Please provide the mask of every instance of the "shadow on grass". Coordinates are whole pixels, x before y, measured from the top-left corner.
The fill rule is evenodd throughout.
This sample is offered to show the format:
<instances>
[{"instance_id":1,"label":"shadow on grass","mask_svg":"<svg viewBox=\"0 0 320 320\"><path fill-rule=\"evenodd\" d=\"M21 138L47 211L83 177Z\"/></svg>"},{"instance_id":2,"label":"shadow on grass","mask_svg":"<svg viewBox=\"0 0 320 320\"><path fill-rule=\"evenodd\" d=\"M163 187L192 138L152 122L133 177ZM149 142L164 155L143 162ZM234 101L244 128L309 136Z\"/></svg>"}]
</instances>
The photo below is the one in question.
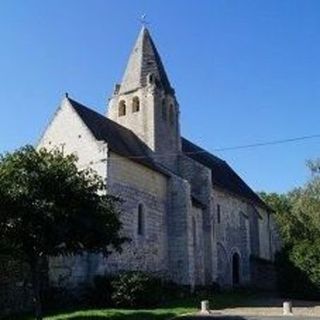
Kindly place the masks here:
<instances>
[{"instance_id":1,"label":"shadow on grass","mask_svg":"<svg viewBox=\"0 0 320 320\"><path fill-rule=\"evenodd\" d=\"M169 313L158 314L158 315L151 312L136 312L132 314L128 314L119 312L119 313L112 315L102 315L104 314L98 315L82 315L58 316L54 317L54 320L64 320L68 319L77 320L100 320L104 319L113 320L167 320L172 318L175 317L175 314Z\"/></svg>"},{"instance_id":2,"label":"shadow on grass","mask_svg":"<svg viewBox=\"0 0 320 320\"><path fill-rule=\"evenodd\" d=\"M276 299L272 299L272 297L265 294L260 294L255 292L239 291L233 292L228 292L210 295L203 295L195 297L188 297L184 298L174 299L169 303L164 304L162 307L168 308L186 308L199 309L202 300L209 300L211 309L215 310L219 310L227 308L245 307L260 306L274 306L280 301Z\"/></svg>"},{"instance_id":3,"label":"shadow on grass","mask_svg":"<svg viewBox=\"0 0 320 320\"><path fill-rule=\"evenodd\" d=\"M285 297L280 297L279 293L271 292L259 292L252 290L239 289L232 291L209 295L204 295L196 297L188 297L180 299L174 299L169 303L167 303L162 306L168 309L173 308L200 308L201 300L210 300L210 309L215 310L230 309L242 307L243 308L262 308L277 307L282 308L283 302L288 300L292 301L294 307L313 307L320 306L320 301L306 301L293 299L289 299Z\"/></svg>"},{"instance_id":4,"label":"shadow on grass","mask_svg":"<svg viewBox=\"0 0 320 320\"><path fill-rule=\"evenodd\" d=\"M241 316L216 316L218 315L211 316L205 315L203 316L188 316L180 317L176 320L180 319L183 320L195 320L204 319L211 320L209 319L220 320L245 320L249 319Z\"/></svg>"},{"instance_id":5,"label":"shadow on grass","mask_svg":"<svg viewBox=\"0 0 320 320\"><path fill-rule=\"evenodd\" d=\"M45 315L43 319L58 320L101 320L105 319L112 320L168 320L176 317L177 315L173 313L167 313L155 314L151 312L147 312L135 312L130 314L126 313L118 312L114 314L89 314L91 313L85 314L72 314L50 315L52 316ZM27 315L21 316L17 315L13 315L8 317L2 318L0 316L0 319L5 320L34 320L35 318L31 315Z\"/></svg>"},{"instance_id":6,"label":"shadow on grass","mask_svg":"<svg viewBox=\"0 0 320 320\"><path fill-rule=\"evenodd\" d=\"M194 297L171 298L170 303L163 303L162 305L150 310L133 310L105 308L98 309L86 308L74 308L46 311L46 320L65 320L69 319L82 320L101 320L105 319L112 320L167 320L173 318L179 314L184 314L194 312L200 308L201 300L209 300L211 309L217 311L227 308L248 307L254 308L261 307L282 307L282 304L285 299L281 298L276 294L268 293L261 293L245 290L221 293L217 294L205 294ZM320 304L316 301L299 301L293 300L293 307L313 307ZM247 319L245 317L237 316L224 316L217 314L212 319L241 320ZM34 317L26 316L20 317L8 317L7 320L34 320ZM178 318L183 320L199 319L199 317L186 316ZM211 319L209 316L205 319Z\"/></svg>"}]
</instances>

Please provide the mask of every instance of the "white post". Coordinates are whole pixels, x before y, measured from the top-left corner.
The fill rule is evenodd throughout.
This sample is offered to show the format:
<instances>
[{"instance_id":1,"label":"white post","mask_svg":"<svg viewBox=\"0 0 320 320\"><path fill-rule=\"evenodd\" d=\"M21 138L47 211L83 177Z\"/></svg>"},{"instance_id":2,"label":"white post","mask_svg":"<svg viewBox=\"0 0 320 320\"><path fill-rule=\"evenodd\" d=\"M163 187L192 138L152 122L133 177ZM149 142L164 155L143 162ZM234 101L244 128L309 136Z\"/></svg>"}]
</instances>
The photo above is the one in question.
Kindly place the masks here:
<instances>
[{"instance_id":1,"label":"white post","mask_svg":"<svg viewBox=\"0 0 320 320\"><path fill-rule=\"evenodd\" d=\"M286 301L284 302L283 303L283 315L293 315L292 310L292 302L290 301Z\"/></svg>"},{"instance_id":2,"label":"white post","mask_svg":"<svg viewBox=\"0 0 320 320\"><path fill-rule=\"evenodd\" d=\"M201 313L206 313L206 314L210 313L209 302L208 300L203 300L205 301L201 301Z\"/></svg>"}]
</instances>

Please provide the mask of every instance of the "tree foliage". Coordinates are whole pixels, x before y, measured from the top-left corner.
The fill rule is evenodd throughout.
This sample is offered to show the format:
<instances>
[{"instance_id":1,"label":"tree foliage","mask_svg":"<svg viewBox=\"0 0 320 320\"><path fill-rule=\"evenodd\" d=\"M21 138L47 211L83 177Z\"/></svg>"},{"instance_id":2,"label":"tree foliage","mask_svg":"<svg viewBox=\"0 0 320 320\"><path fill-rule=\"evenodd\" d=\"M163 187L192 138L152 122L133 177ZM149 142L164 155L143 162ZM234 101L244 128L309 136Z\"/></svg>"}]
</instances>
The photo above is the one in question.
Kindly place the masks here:
<instances>
[{"instance_id":1,"label":"tree foliage","mask_svg":"<svg viewBox=\"0 0 320 320\"><path fill-rule=\"evenodd\" d=\"M280 258L281 281L286 289L291 288L294 294L303 292L305 295L310 294L318 297L320 292L320 160L307 162L311 175L308 181L304 186L297 188L286 194L279 194L273 193L269 194L265 193L260 194L267 204L275 210L275 216L284 245L283 251ZM308 293L307 286L310 289Z\"/></svg>"},{"instance_id":2,"label":"tree foliage","mask_svg":"<svg viewBox=\"0 0 320 320\"><path fill-rule=\"evenodd\" d=\"M59 151L36 150L31 146L26 146L17 151L0 156L0 252L8 254L23 260L30 265L33 277L33 283L35 291L35 299L39 301L40 265L42 257L52 256L82 254L84 250L88 252L101 253L106 256L113 250L120 251L122 243L127 239L120 236L121 225L117 203L118 199L106 194L104 181L93 171L89 169L79 171L76 165L77 158L72 155L65 156ZM41 310L37 310L37 318L41 319Z\"/></svg>"},{"instance_id":3,"label":"tree foliage","mask_svg":"<svg viewBox=\"0 0 320 320\"><path fill-rule=\"evenodd\" d=\"M145 272L139 271L129 271L121 274L116 278L111 283L113 290L112 296L112 300L116 306L133 308L140 307L149 307L154 306L159 303L164 293L163 290L161 280L151 274Z\"/></svg>"}]
</instances>

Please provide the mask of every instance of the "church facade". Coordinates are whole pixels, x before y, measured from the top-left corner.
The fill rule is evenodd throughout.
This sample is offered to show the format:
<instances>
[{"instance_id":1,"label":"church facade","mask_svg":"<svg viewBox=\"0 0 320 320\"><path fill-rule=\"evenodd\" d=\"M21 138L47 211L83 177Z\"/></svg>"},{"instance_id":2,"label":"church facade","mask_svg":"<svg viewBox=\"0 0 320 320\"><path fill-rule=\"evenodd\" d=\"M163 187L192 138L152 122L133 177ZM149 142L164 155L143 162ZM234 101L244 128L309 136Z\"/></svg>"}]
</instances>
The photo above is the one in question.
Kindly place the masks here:
<instances>
[{"instance_id":1,"label":"church facade","mask_svg":"<svg viewBox=\"0 0 320 320\"><path fill-rule=\"evenodd\" d=\"M252 189L239 177L227 163L181 136L179 119L180 107L157 50L148 30L143 26L131 54L121 84L115 86L106 115L102 115L67 96L62 102L40 140L38 147L61 148L67 153L77 154L79 168L91 167L105 179L109 193L118 196L123 200L121 218L123 225L123 233L132 240L125 245L121 254L112 254L106 259L98 255L86 254L82 256L51 258L49 262L49 277L52 285L63 286L72 286L89 281L95 276L127 270L141 270L151 272L176 283L193 287L199 285L209 285L216 282L223 287L251 285L252 277L251 257L272 262L277 248L276 233L271 211Z\"/></svg>"}]
</instances>

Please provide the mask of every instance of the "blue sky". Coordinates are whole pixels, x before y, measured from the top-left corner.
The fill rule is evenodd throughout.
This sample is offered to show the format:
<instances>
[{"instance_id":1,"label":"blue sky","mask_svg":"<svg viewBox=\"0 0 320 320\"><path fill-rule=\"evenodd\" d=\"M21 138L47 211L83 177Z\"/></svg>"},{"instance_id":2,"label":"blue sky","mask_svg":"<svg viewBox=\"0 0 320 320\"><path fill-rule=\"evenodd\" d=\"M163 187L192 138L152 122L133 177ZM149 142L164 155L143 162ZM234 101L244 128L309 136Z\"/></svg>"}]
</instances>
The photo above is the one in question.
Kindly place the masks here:
<instances>
[{"instance_id":1,"label":"blue sky","mask_svg":"<svg viewBox=\"0 0 320 320\"><path fill-rule=\"evenodd\" d=\"M66 91L77 100L103 113L106 109L106 103L115 83L120 81L129 54L140 28L138 17L147 12L152 35L164 62L172 84L176 90L181 110L181 125L183 135L209 150L219 148L294 137L320 133L320 1L316 0L249 0L202 0L198 1L168 0L147 1L129 0L52 0L48 1L32 0L0 0L0 152L12 150L27 143L35 143L59 104ZM319 156L320 138L298 142L244 150L233 150L215 153L229 162L238 173L256 190L284 192L305 182L308 176L305 161Z\"/></svg>"}]
</instances>

